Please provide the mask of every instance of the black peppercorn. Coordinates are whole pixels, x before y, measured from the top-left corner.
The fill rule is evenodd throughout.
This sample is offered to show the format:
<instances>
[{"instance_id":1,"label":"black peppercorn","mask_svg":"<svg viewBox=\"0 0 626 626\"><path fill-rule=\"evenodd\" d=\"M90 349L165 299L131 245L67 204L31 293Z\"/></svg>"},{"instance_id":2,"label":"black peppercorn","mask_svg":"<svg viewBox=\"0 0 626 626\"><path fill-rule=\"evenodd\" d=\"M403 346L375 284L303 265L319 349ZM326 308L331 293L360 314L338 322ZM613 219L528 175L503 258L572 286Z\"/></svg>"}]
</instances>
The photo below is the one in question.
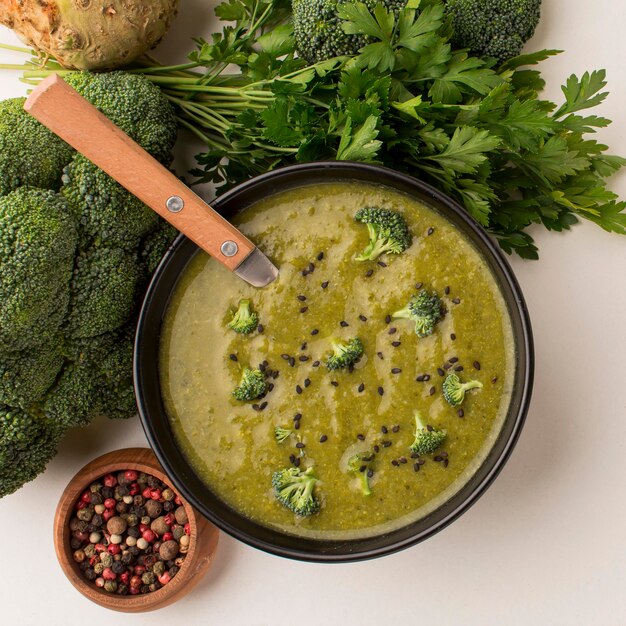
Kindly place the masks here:
<instances>
[{"instance_id":1,"label":"black peppercorn","mask_svg":"<svg viewBox=\"0 0 626 626\"><path fill-rule=\"evenodd\" d=\"M124 573L126 570L126 565L121 561L116 561L112 564L111 568L114 573L119 575L120 574Z\"/></svg>"}]
</instances>

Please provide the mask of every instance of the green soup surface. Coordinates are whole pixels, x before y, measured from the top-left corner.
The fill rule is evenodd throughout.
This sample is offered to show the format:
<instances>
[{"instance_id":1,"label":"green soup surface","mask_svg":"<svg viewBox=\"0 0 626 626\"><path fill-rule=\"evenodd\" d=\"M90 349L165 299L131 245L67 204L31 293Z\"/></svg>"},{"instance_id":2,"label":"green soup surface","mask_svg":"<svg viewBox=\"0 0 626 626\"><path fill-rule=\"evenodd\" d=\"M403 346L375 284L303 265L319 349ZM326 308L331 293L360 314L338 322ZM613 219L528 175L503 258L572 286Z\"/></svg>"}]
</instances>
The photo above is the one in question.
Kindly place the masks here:
<instances>
[{"instance_id":1,"label":"green soup surface","mask_svg":"<svg viewBox=\"0 0 626 626\"><path fill-rule=\"evenodd\" d=\"M434 210L401 193L376 185L338 182L304 187L280 193L251 205L232 220L280 268L280 278L261 290L250 286L203 253L195 254L179 281L164 320L160 351L160 370L163 398L175 437L201 479L230 506L258 522L293 534L330 539L362 537L396 529L429 513L457 492L481 465L497 436L509 406L514 374L514 344L507 309L496 282L481 255L454 226ZM356 211L365 206L380 206L403 214L412 235L412 245L400 255L383 255L376 261L357 262L354 258L368 243L368 227L353 220ZM314 492L322 507L315 515L298 517L276 500L271 483L273 472L294 464L303 469L313 466L318 480ZM419 338L410 319L388 319L420 288L440 295L447 312L430 336ZM264 398L242 403L231 396L244 368L264 363L273 387ZM325 365L332 338L343 340L360 337L365 353L353 370L329 371ZM415 435L414 413L418 409L427 424L447 432L446 440L436 452L416 458L409 450ZM442 380L453 371L463 380L479 380L484 387L468 391L461 407L453 407L442 397ZM247 336L227 328L241 298L249 298L262 326ZM371 454L371 496L362 495L360 475L348 472L347 461L352 454ZM275 441L274 426L292 429L293 433L281 444Z\"/></svg>"}]
</instances>

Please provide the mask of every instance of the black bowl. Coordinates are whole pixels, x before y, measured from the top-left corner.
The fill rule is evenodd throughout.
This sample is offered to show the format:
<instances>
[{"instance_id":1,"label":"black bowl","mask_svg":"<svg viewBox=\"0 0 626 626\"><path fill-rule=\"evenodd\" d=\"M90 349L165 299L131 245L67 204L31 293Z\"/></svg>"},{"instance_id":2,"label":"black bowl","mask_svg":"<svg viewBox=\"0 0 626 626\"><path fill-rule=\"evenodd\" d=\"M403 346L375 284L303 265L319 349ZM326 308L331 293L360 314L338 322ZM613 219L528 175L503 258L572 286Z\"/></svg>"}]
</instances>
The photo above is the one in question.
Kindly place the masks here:
<instances>
[{"instance_id":1,"label":"black bowl","mask_svg":"<svg viewBox=\"0 0 626 626\"><path fill-rule=\"evenodd\" d=\"M456 202L425 183L403 174L379 166L342 162L319 162L286 167L255 177L219 197L212 205L227 217L263 198L290 188L333 181L357 181L380 184L410 195L438 211L461 230L482 254L496 278L508 307L516 348L516 372L511 403L500 433L487 457L471 479L452 497L429 515L395 531L361 539L339 540L320 540L289 535L251 521L222 501L200 479L177 444L161 399L158 369L159 342L162 321L178 279L199 248L181 234L163 258L148 289L140 316L136 340L134 362L135 389L142 423L149 441L163 467L182 496L222 530L252 546L279 555L307 561L330 562L346 562L382 556L418 543L447 526L471 506L493 481L508 458L519 436L531 397L534 363L531 327L526 307L518 282L499 248Z\"/></svg>"}]
</instances>

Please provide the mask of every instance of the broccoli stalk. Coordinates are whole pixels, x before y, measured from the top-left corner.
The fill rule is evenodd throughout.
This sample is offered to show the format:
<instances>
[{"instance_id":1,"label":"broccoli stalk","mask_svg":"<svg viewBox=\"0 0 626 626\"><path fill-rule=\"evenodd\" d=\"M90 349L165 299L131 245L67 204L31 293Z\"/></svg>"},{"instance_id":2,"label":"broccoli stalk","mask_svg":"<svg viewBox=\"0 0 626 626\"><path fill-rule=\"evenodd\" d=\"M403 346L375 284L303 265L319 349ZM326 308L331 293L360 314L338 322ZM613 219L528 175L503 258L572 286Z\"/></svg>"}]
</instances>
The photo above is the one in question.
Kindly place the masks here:
<instances>
[{"instance_id":1,"label":"broccoli stalk","mask_svg":"<svg viewBox=\"0 0 626 626\"><path fill-rule=\"evenodd\" d=\"M329 370L335 370L351 366L357 362L363 354L364 350L361 340L357 336L344 343L335 339L330 340L334 352L326 359L326 365Z\"/></svg>"},{"instance_id":2,"label":"broccoli stalk","mask_svg":"<svg viewBox=\"0 0 626 626\"><path fill-rule=\"evenodd\" d=\"M426 290L422 290L412 297L406 307L393 313L392 317L396 319L411 319L415 324L415 333L420 337L425 337L433 333L436 324L443 318L444 312L444 308L438 295L434 292L429 295Z\"/></svg>"},{"instance_id":3,"label":"broccoli stalk","mask_svg":"<svg viewBox=\"0 0 626 626\"><path fill-rule=\"evenodd\" d=\"M415 411L415 438L413 443L411 444L410 449L414 454L422 455L431 453L441 446L446 437L446 432L436 429L429 425L424 424L419 411Z\"/></svg>"},{"instance_id":4,"label":"broccoli stalk","mask_svg":"<svg viewBox=\"0 0 626 626\"><path fill-rule=\"evenodd\" d=\"M272 478L272 484L277 500L284 506L298 515L302 517L310 516L318 511L320 507L319 502L314 493L314 487L318 481L313 472L313 468L311 467L304 471L297 468L287 468L274 472Z\"/></svg>"},{"instance_id":5,"label":"broccoli stalk","mask_svg":"<svg viewBox=\"0 0 626 626\"><path fill-rule=\"evenodd\" d=\"M455 407L459 405L464 401L465 393L469 390L477 388L482 388L482 383L476 380L472 380L462 383L458 376L454 373L450 373L445 379L442 388L444 397L451 406Z\"/></svg>"},{"instance_id":6,"label":"broccoli stalk","mask_svg":"<svg viewBox=\"0 0 626 626\"><path fill-rule=\"evenodd\" d=\"M360 481L362 494L365 496L371 495L371 491L369 481L370 475L369 477L370 469L369 464L372 459L372 455L365 455L361 453L358 453L351 456L348 461L348 467L349 471L359 477Z\"/></svg>"},{"instance_id":7,"label":"broccoli stalk","mask_svg":"<svg viewBox=\"0 0 626 626\"><path fill-rule=\"evenodd\" d=\"M251 310L250 304L250 300L246 299L242 299L239 303L238 308L228 325L234 331L241 334L248 334L254 331L258 325L258 314Z\"/></svg>"},{"instance_id":8,"label":"broccoli stalk","mask_svg":"<svg viewBox=\"0 0 626 626\"><path fill-rule=\"evenodd\" d=\"M399 254L411 245L411 237L405 220L399 213L390 210L377 207L366 207L356 212L355 220L367 225L370 239L368 246L354 258L358 261L376 260L383 253Z\"/></svg>"},{"instance_id":9,"label":"broccoli stalk","mask_svg":"<svg viewBox=\"0 0 626 626\"><path fill-rule=\"evenodd\" d=\"M276 442L280 444L287 440L289 438L293 431L290 429L285 428L281 426L276 426L274 429L274 434Z\"/></svg>"},{"instance_id":10,"label":"broccoli stalk","mask_svg":"<svg viewBox=\"0 0 626 626\"><path fill-rule=\"evenodd\" d=\"M245 368L240 381L239 386L234 389L233 396L240 401L250 401L258 398L265 394L267 390L267 383L264 374L258 369Z\"/></svg>"}]
</instances>

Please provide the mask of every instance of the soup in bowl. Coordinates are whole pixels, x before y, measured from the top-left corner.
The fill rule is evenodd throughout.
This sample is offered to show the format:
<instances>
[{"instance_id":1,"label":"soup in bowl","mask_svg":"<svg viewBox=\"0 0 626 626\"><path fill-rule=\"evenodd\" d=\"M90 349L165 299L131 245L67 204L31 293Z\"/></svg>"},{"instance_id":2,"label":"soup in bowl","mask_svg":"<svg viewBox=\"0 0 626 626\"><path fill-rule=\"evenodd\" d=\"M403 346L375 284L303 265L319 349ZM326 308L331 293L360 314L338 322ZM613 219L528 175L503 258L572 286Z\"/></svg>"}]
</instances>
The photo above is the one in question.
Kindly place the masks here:
<instances>
[{"instance_id":1,"label":"soup in bowl","mask_svg":"<svg viewBox=\"0 0 626 626\"><path fill-rule=\"evenodd\" d=\"M247 285L181 237L162 263L147 296L137 338L136 379L140 410L149 438L177 487L213 522L251 544L282 555L315 560L348 560L379 555L421 540L455 518L482 492L506 459L521 427L530 394L532 364L530 328L519 288L499 250L457 205L422 183L382 168L351 164L315 164L276 171L240 186L218 200L218 208L232 213L232 221L280 268L280 278L261 290Z\"/></svg>"}]
</instances>

